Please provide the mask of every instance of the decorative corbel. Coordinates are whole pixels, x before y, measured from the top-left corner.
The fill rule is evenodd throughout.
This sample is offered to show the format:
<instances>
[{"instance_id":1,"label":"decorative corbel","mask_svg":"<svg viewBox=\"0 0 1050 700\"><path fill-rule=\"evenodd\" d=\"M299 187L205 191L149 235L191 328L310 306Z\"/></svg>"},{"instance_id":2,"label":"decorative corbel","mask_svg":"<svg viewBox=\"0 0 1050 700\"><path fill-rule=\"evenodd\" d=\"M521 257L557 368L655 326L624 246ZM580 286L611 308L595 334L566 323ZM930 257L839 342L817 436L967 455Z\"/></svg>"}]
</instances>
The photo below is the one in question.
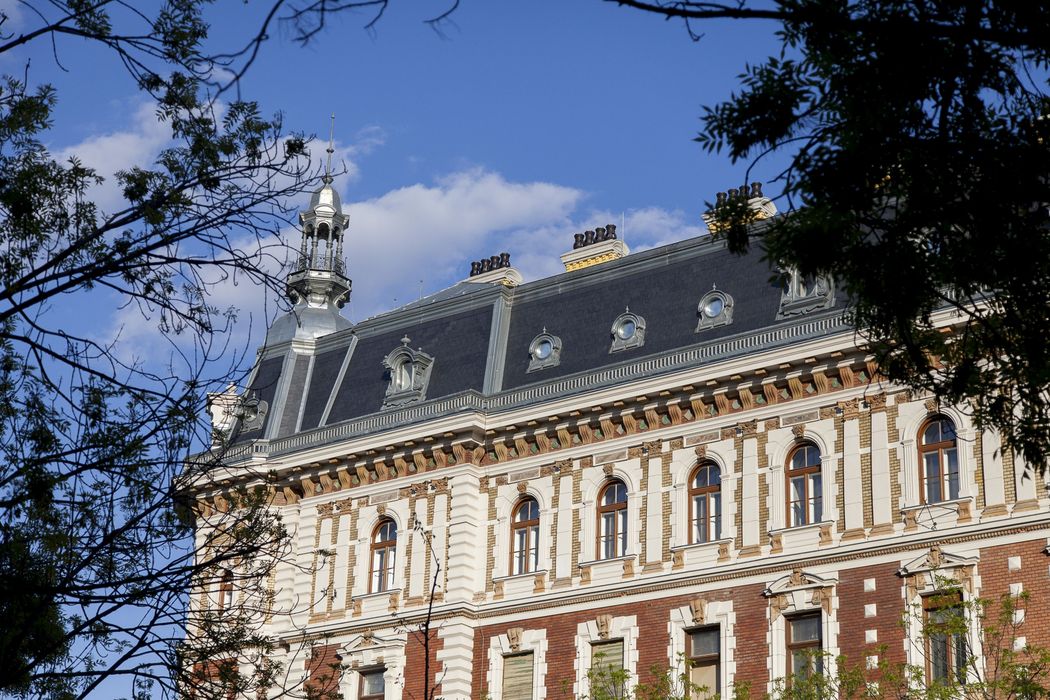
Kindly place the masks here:
<instances>
[{"instance_id":1,"label":"decorative corbel","mask_svg":"<svg viewBox=\"0 0 1050 700\"><path fill-rule=\"evenodd\" d=\"M703 598L698 597L691 600L689 604L692 621L694 625L702 625L706 623L708 601Z\"/></svg>"},{"instance_id":2,"label":"decorative corbel","mask_svg":"<svg viewBox=\"0 0 1050 700\"><path fill-rule=\"evenodd\" d=\"M521 649L523 632L523 628L519 627L507 629L508 644L512 652L519 652Z\"/></svg>"},{"instance_id":3,"label":"decorative corbel","mask_svg":"<svg viewBox=\"0 0 1050 700\"><path fill-rule=\"evenodd\" d=\"M605 640L609 638L612 617L608 614L600 614L595 619L598 635L600 639Z\"/></svg>"}]
</instances>

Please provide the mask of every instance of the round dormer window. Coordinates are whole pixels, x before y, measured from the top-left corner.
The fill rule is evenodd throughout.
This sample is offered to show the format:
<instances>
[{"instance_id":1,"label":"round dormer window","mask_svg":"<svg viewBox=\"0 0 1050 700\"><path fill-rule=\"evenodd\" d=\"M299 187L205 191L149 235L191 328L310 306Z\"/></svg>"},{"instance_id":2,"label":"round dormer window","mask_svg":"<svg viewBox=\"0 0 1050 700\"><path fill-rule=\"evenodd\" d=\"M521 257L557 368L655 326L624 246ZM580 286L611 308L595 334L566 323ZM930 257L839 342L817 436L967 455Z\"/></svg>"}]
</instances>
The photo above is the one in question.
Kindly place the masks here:
<instances>
[{"instance_id":1,"label":"round dormer window","mask_svg":"<svg viewBox=\"0 0 1050 700\"><path fill-rule=\"evenodd\" d=\"M530 361L527 371L530 372L558 365L560 361L561 341L559 337L551 334L544 329L542 333L534 338L530 344L528 349Z\"/></svg>"},{"instance_id":2,"label":"round dormer window","mask_svg":"<svg viewBox=\"0 0 1050 700\"><path fill-rule=\"evenodd\" d=\"M711 295L706 301L703 306L702 311L705 316L709 318L715 318L722 314L725 309L725 299L719 295Z\"/></svg>"},{"instance_id":3,"label":"round dormer window","mask_svg":"<svg viewBox=\"0 0 1050 700\"><path fill-rule=\"evenodd\" d=\"M624 318L618 325L615 332L617 337L622 340L628 340L635 336L637 329L637 324L632 318Z\"/></svg>"}]
</instances>

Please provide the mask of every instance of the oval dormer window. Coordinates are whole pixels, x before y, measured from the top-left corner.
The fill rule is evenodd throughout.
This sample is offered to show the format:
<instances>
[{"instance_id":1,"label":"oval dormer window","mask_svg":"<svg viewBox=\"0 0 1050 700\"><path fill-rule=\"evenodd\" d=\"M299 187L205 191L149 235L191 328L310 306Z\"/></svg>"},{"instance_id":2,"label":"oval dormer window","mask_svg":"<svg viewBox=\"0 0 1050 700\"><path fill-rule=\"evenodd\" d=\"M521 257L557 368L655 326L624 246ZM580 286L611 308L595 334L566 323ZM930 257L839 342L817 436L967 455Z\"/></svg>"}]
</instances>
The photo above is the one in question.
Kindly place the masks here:
<instances>
[{"instance_id":1,"label":"oval dormer window","mask_svg":"<svg viewBox=\"0 0 1050 700\"><path fill-rule=\"evenodd\" d=\"M732 323L733 307L733 299L728 293L716 289L712 289L702 297L698 305L699 320L696 332Z\"/></svg>"},{"instance_id":2,"label":"oval dormer window","mask_svg":"<svg viewBox=\"0 0 1050 700\"><path fill-rule=\"evenodd\" d=\"M530 359L527 372L531 372L558 365L560 361L561 339L557 336L550 334L545 329L529 344L529 353Z\"/></svg>"},{"instance_id":3,"label":"oval dormer window","mask_svg":"<svg viewBox=\"0 0 1050 700\"><path fill-rule=\"evenodd\" d=\"M644 345L645 319L627 309L614 321L611 331L612 337L612 344L609 352L612 353Z\"/></svg>"}]
</instances>

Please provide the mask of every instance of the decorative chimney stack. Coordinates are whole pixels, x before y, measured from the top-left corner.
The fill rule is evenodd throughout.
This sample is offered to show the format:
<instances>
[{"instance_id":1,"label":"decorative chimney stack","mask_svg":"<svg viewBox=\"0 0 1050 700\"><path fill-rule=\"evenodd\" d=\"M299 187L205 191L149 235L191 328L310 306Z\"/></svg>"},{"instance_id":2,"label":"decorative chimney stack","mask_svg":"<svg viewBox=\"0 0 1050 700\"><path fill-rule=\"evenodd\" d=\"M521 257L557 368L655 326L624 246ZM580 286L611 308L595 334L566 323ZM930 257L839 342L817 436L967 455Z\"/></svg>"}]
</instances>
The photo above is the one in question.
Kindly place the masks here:
<instances>
[{"instance_id":1,"label":"decorative chimney stack","mask_svg":"<svg viewBox=\"0 0 1050 700\"><path fill-rule=\"evenodd\" d=\"M287 293L295 308L306 306L314 308L342 307L350 297L351 281L344 275L345 267L343 256L343 238L350 219L343 213L339 196L332 186L331 159L333 153L334 121L333 115L333 130L327 151L327 162L322 185L312 196L309 209L298 216L302 229L302 240L297 262L287 281Z\"/></svg>"},{"instance_id":2,"label":"decorative chimney stack","mask_svg":"<svg viewBox=\"0 0 1050 700\"><path fill-rule=\"evenodd\" d=\"M744 202L750 211L754 221L767 219L777 214L776 205L762 193L762 184L758 182L752 182L749 189L747 183L738 188L732 188L725 192L717 192L715 206L701 216L710 233L716 233L725 228L725 223L719 220L719 210L734 202Z\"/></svg>"},{"instance_id":3,"label":"decorative chimney stack","mask_svg":"<svg viewBox=\"0 0 1050 700\"><path fill-rule=\"evenodd\" d=\"M499 283L505 286L512 287L522 283L523 279L522 275L511 266L509 253L504 252L476 261L472 261L469 276L465 281L473 283Z\"/></svg>"},{"instance_id":4,"label":"decorative chimney stack","mask_svg":"<svg viewBox=\"0 0 1050 700\"><path fill-rule=\"evenodd\" d=\"M561 259L567 272L618 259L627 255L630 251L622 240L617 239L616 226L611 223L604 227L597 227L594 231L589 230L582 233L574 234L574 242L572 250L562 255Z\"/></svg>"}]
</instances>

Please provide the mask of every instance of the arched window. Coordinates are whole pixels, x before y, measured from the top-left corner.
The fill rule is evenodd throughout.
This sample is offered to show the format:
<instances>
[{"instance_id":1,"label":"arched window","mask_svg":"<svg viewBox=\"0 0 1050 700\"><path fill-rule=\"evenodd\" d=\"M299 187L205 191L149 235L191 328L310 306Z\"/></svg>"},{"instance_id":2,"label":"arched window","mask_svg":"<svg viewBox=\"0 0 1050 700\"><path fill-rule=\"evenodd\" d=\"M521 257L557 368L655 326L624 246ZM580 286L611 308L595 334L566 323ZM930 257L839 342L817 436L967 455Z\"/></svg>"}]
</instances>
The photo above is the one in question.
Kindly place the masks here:
<instances>
[{"instance_id":1,"label":"arched window","mask_svg":"<svg viewBox=\"0 0 1050 700\"><path fill-rule=\"evenodd\" d=\"M393 520L387 518L380 521L373 532L371 550L370 593L374 593L386 591L392 588L394 571L397 533L397 527Z\"/></svg>"},{"instance_id":2,"label":"arched window","mask_svg":"<svg viewBox=\"0 0 1050 700\"><path fill-rule=\"evenodd\" d=\"M624 556L626 551L627 533L627 493L626 486L621 481L615 480L608 483L600 492L598 503L598 532L597 545L598 559L608 559Z\"/></svg>"},{"instance_id":3,"label":"arched window","mask_svg":"<svg viewBox=\"0 0 1050 700\"><path fill-rule=\"evenodd\" d=\"M788 459L786 474L788 495L789 527L819 523L822 519L822 488L821 457L819 449L811 443L803 443L794 448Z\"/></svg>"},{"instance_id":4,"label":"arched window","mask_svg":"<svg viewBox=\"0 0 1050 700\"><path fill-rule=\"evenodd\" d=\"M691 476L689 490L691 542L696 543L715 541L721 536L721 478L719 465L709 461L699 465Z\"/></svg>"},{"instance_id":5,"label":"arched window","mask_svg":"<svg viewBox=\"0 0 1050 700\"><path fill-rule=\"evenodd\" d=\"M959 498L960 478L956 433L954 424L946 417L938 415L931 418L923 426L920 432L919 453L921 492L924 503L935 503Z\"/></svg>"},{"instance_id":6,"label":"arched window","mask_svg":"<svg viewBox=\"0 0 1050 700\"><path fill-rule=\"evenodd\" d=\"M513 512L511 528L512 550L512 562L511 571L513 575L529 573L538 570L539 508L537 501L533 498L527 497L519 502Z\"/></svg>"}]
</instances>

